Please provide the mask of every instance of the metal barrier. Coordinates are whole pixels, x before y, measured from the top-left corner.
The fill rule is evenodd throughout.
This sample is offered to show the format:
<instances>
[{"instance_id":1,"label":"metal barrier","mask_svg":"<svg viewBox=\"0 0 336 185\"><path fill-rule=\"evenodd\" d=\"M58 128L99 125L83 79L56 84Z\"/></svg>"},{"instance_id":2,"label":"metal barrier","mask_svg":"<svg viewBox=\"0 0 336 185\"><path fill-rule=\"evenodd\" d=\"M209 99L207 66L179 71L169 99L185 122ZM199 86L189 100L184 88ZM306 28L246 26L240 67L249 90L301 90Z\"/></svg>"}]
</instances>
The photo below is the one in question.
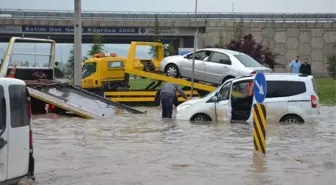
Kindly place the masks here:
<instances>
[{"instance_id":1,"label":"metal barrier","mask_svg":"<svg viewBox=\"0 0 336 185\"><path fill-rule=\"evenodd\" d=\"M212 12L199 12L196 14L192 12L105 12L83 11L82 15L82 19L113 19L117 20L119 19L142 20L155 19L156 17L160 19L187 19L191 20L196 18L200 20L241 20L251 22L263 22L265 21L282 22L336 22L336 14L332 13L319 13L321 14L313 13L308 14L300 13L295 14L281 13L234 13ZM50 10L28 10L6 9L0 9L0 18L5 19L44 19L61 20L74 19L74 11Z\"/></svg>"}]
</instances>

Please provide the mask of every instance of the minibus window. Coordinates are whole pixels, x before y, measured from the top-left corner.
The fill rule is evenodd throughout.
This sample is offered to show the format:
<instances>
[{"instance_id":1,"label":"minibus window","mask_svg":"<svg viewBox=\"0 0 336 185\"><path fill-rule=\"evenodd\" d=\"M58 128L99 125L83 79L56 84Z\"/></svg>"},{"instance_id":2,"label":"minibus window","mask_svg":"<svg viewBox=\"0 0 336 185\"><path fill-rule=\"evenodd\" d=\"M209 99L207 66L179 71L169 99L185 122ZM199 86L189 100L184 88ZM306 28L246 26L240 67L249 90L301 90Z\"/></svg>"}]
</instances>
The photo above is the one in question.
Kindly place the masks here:
<instances>
[{"instance_id":1,"label":"minibus window","mask_svg":"<svg viewBox=\"0 0 336 185\"><path fill-rule=\"evenodd\" d=\"M22 85L10 85L9 88L10 103L11 123L11 127L14 128L26 126L30 125L29 124L28 105L27 93L26 86Z\"/></svg>"},{"instance_id":2,"label":"minibus window","mask_svg":"<svg viewBox=\"0 0 336 185\"><path fill-rule=\"evenodd\" d=\"M4 90L2 86L0 84L0 133L2 133L2 132L6 127L6 102L4 94Z\"/></svg>"}]
</instances>

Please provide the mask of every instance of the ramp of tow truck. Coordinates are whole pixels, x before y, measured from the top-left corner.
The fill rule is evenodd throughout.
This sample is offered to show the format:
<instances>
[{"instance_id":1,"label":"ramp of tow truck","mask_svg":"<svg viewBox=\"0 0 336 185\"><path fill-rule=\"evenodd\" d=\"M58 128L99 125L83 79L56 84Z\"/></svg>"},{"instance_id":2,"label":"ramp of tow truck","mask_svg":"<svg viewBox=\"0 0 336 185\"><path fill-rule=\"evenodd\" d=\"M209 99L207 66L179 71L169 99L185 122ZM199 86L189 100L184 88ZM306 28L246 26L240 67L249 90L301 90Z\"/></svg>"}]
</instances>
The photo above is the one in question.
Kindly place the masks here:
<instances>
[{"instance_id":1,"label":"ramp of tow truck","mask_svg":"<svg viewBox=\"0 0 336 185\"><path fill-rule=\"evenodd\" d=\"M170 77L163 75L157 74L155 73L142 71L134 69L126 69L125 67L125 73L126 73L138 76L149 78L162 81L174 83L184 86L192 87L191 86L191 82L186 80ZM198 83L194 83L194 88L197 89L206 91L210 92L216 89L216 87L209 85Z\"/></svg>"},{"instance_id":2,"label":"ramp of tow truck","mask_svg":"<svg viewBox=\"0 0 336 185\"><path fill-rule=\"evenodd\" d=\"M122 104L119 104L97 95L78 88L73 87L68 85L58 85L56 86L48 86L41 88L37 89L33 88L28 88L30 95L31 96L42 101L56 106L84 118L91 119L101 118L106 117L110 117L116 114L121 113L144 113L142 112Z\"/></svg>"}]
</instances>

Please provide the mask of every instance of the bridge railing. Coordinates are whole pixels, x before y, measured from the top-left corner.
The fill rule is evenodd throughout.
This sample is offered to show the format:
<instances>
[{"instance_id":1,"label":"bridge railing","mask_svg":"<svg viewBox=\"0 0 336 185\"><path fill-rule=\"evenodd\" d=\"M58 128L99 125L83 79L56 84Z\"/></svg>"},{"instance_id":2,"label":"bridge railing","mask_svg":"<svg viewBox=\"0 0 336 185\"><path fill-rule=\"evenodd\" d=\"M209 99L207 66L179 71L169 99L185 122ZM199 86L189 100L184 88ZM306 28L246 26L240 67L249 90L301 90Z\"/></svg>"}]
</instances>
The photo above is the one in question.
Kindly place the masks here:
<instances>
[{"instance_id":1,"label":"bridge railing","mask_svg":"<svg viewBox=\"0 0 336 185\"><path fill-rule=\"evenodd\" d=\"M314 13L298 13L294 14L282 13L234 13L212 12L199 12L196 14L193 12L125 12L119 11L111 12L107 12L99 11L101 12L91 11L82 11L82 20L88 19L119 20L149 20L157 18L162 20L167 19L180 19L193 20L196 18L199 20L241 20L249 22L262 22L266 21L283 22L336 22L336 14L332 13L322 13L318 14ZM39 19L62 20L69 20L74 19L74 11L50 10L32 10L4 9L0 9L0 19Z\"/></svg>"}]
</instances>

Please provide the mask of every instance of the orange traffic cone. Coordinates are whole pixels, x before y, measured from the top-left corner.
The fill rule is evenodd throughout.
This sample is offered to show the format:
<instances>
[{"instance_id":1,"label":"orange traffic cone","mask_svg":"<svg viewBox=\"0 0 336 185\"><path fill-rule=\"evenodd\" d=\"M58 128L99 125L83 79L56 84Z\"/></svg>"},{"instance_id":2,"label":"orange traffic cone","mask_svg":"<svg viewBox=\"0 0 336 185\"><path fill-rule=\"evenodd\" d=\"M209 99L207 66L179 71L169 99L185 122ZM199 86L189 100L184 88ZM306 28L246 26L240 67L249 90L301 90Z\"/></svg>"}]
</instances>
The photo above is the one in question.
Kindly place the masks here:
<instances>
[{"instance_id":1,"label":"orange traffic cone","mask_svg":"<svg viewBox=\"0 0 336 185\"><path fill-rule=\"evenodd\" d=\"M16 68L16 64L14 64L14 66L11 70L9 75L6 77L11 78L15 78Z\"/></svg>"}]
</instances>

